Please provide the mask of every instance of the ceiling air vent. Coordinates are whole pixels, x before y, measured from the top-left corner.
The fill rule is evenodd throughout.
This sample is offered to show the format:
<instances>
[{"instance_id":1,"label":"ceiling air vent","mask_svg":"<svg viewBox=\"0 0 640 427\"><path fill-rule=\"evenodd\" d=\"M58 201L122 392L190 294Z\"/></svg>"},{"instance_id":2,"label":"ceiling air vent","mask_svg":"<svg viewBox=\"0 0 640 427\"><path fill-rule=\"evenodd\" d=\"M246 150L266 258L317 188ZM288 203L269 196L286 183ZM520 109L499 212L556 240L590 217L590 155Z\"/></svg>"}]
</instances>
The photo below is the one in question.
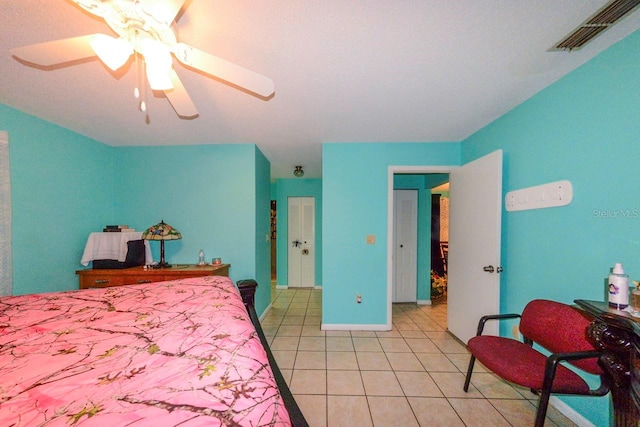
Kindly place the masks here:
<instances>
[{"instance_id":1,"label":"ceiling air vent","mask_svg":"<svg viewBox=\"0 0 640 427\"><path fill-rule=\"evenodd\" d=\"M601 9L551 49L552 51L561 50L567 50L569 51L579 49L598 35L635 9L640 4L640 0L613 0Z\"/></svg>"}]
</instances>

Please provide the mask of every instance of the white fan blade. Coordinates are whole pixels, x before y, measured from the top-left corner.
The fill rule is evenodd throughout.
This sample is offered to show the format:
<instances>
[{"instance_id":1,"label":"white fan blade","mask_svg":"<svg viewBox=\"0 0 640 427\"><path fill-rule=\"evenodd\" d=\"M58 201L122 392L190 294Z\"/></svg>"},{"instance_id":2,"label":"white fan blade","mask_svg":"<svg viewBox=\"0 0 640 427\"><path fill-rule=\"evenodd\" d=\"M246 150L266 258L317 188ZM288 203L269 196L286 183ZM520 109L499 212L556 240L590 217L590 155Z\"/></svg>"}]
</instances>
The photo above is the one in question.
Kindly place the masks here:
<instances>
[{"instance_id":1,"label":"white fan blade","mask_svg":"<svg viewBox=\"0 0 640 427\"><path fill-rule=\"evenodd\" d=\"M113 10L111 4L105 4L100 0L71 0L83 9L92 14L99 17L103 18L110 14Z\"/></svg>"},{"instance_id":2,"label":"white fan blade","mask_svg":"<svg viewBox=\"0 0 640 427\"><path fill-rule=\"evenodd\" d=\"M143 10L157 21L164 24L169 25L173 22L186 0L139 0Z\"/></svg>"},{"instance_id":3,"label":"white fan blade","mask_svg":"<svg viewBox=\"0 0 640 427\"><path fill-rule=\"evenodd\" d=\"M192 47L183 43L176 43L174 53L177 59L184 64L217 78L266 98L270 96L274 93L274 84L272 80L264 76L205 52Z\"/></svg>"},{"instance_id":4,"label":"white fan blade","mask_svg":"<svg viewBox=\"0 0 640 427\"><path fill-rule=\"evenodd\" d=\"M170 72L170 77L173 85L173 89L164 91L165 94L178 116L182 118L195 118L199 114L196 108L181 81L174 70L172 68Z\"/></svg>"},{"instance_id":5,"label":"white fan blade","mask_svg":"<svg viewBox=\"0 0 640 427\"><path fill-rule=\"evenodd\" d=\"M68 62L97 56L90 44L93 35L82 36L30 45L10 49L10 53L24 61L46 67Z\"/></svg>"}]
</instances>

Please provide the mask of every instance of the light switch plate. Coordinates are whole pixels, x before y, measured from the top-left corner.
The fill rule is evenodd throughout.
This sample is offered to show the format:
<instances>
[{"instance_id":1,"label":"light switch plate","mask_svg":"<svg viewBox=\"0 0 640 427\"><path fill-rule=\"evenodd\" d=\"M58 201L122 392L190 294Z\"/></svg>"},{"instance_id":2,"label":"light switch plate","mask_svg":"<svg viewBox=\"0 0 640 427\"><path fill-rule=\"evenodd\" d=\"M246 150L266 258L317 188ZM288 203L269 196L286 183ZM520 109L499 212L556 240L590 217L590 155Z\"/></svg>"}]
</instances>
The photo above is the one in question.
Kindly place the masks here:
<instances>
[{"instance_id":1,"label":"light switch plate","mask_svg":"<svg viewBox=\"0 0 640 427\"><path fill-rule=\"evenodd\" d=\"M366 243L369 244L375 244L375 235L367 235L366 238Z\"/></svg>"},{"instance_id":2,"label":"light switch plate","mask_svg":"<svg viewBox=\"0 0 640 427\"><path fill-rule=\"evenodd\" d=\"M567 180L562 180L538 186L535 186L508 192L505 198L505 206L507 211L516 211L545 208L563 206L568 205L573 200L573 191L571 182Z\"/></svg>"}]
</instances>

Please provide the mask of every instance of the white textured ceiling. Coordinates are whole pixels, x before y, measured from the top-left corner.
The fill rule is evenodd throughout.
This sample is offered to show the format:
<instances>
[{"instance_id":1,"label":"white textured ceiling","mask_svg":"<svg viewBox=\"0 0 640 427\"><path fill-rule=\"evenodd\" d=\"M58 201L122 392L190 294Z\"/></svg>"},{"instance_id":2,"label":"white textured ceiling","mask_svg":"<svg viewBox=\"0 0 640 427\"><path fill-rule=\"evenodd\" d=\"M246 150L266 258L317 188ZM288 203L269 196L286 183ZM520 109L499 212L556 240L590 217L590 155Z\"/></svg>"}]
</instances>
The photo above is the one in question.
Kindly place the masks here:
<instances>
[{"instance_id":1,"label":"white textured ceiling","mask_svg":"<svg viewBox=\"0 0 640 427\"><path fill-rule=\"evenodd\" d=\"M265 101L175 64L175 68L201 115L192 121L179 119L164 96L149 99L149 124L132 96L136 72L112 73L97 60L48 71L23 65L10 55L9 48L98 32L113 34L104 22L82 11L69 0L0 0L0 102L110 145L153 145L255 143L272 163L272 178L291 177L294 165L303 165L307 177L320 177L322 142L415 142L460 141L640 27L640 11L636 11L577 52L548 52L549 48L605 4L603 0L187 0L177 23L179 40L272 78L276 95Z\"/></svg>"}]
</instances>

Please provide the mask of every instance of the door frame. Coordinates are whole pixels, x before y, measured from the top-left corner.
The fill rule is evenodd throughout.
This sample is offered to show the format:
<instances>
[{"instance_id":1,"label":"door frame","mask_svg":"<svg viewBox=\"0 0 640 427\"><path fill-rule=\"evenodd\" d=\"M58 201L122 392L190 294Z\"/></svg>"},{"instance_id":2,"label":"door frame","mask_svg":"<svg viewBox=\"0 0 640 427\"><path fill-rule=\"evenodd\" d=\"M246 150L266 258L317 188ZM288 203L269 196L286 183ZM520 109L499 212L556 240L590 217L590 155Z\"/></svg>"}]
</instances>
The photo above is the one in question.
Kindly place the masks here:
<instances>
[{"instance_id":1,"label":"door frame","mask_svg":"<svg viewBox=\"0 0 640 427\"><path fill-rule=\"evenodd\" d=\"M388 168L388 181L387 202L388 212L387 216L388 220L387 227L387 322L386 326L390 331L392 328L392 309L393 287L393 268L394 222L394 174L417 174L440 173L452 173L450 172L460 166L410 166L390 165Z\"/></svg>"}]
</instances>

